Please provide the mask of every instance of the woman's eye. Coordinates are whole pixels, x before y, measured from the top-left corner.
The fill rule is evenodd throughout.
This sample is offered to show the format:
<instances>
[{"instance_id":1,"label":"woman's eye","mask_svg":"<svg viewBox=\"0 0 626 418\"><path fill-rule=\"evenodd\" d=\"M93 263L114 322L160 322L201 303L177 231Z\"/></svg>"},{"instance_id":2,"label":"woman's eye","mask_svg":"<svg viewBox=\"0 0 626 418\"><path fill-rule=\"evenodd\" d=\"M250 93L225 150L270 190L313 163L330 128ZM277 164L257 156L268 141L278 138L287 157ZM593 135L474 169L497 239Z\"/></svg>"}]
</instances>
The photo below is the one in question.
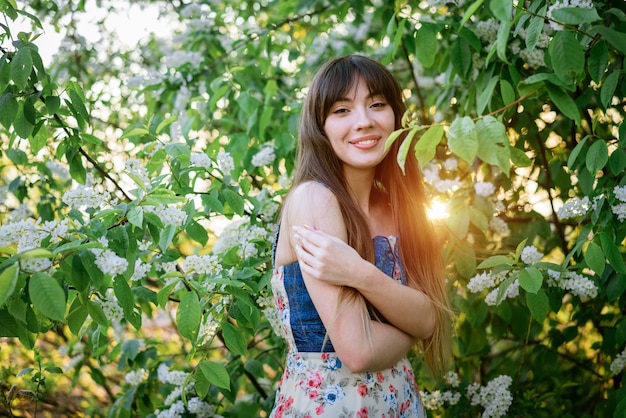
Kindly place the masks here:
<instances>
[{"instance_id":1,"label":"woman's eye","mask_svg":"<svg viewBox=\"0 0 626 418\"><path fill-rule=\"evenodd\" d=\"M386 106L386 103L384 102L376 102L372 104L372 107L382 107Z\"/></svg>"},{"instance_id":2,"label":"woman's eye","mask_svg":"<svg viewBox=\"0 0 626 418\"><path fill-rule=\"evenodd\" d=\"M332 113L337 114L346 113L348 110L345 108L339 108L335 109Z\"/></svg>"}]
</instances>

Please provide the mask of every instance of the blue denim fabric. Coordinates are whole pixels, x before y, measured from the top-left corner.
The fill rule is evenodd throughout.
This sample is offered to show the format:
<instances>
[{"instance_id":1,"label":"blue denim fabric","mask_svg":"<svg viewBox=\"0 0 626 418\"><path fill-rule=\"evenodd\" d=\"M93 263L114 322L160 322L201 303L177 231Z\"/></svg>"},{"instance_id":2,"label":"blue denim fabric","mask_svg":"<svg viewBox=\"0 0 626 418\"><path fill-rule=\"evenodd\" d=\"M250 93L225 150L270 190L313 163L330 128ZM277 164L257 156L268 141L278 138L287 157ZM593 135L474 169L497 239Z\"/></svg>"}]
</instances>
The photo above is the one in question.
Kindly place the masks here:
<instances>
[{"instance_id":1,"label":"blue denim fabric","mask_svg":"<svg viewBox=\"0 0 626 418\"><path fill-rule=\"evenodd\" d=\"M326 330L321 320L306 288L298 262L283 266L283 279L288 298L290 310L290 324L298 352L335 352L330 339L325 340ZM393 271L396 260L399 260L398 246L391 247L388 237L378 236L374 238L375 256L375 265L388 276L393 277ZM401 263L402 284L406 284L405 271Z\"/></svg>"}]
</instances>

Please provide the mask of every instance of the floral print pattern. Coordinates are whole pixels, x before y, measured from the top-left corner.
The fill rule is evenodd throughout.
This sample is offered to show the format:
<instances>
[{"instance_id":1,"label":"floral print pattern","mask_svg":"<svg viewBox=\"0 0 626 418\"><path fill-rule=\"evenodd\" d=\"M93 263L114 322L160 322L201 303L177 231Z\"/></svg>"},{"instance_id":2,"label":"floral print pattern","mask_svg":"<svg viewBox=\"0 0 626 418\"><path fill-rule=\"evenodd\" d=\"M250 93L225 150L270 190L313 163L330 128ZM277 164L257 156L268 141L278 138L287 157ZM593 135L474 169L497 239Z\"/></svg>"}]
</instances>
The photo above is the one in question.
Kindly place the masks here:
<instances>
[{"instance_id":1,"label":"floral print pattern","mask_svg":"<svg viewBox=\"0 0 626 418\"><path fill-rule=\"evenodd\" d=\"M421 418L427 416L420 398L411 363L405 358L386 370L375 372L354 373L344 366L335 353L309 352L301 352L297 350L291 330L289 300L284 284L284 274L281 266L274 270L271 282L276 306L284 334L289 347L285 369L279 383L274 407L269 418L314 418L318 417L349 418ZM402 269L397 265L393 270L393 278L398 280Z\"/></svg>"}]
</instances>

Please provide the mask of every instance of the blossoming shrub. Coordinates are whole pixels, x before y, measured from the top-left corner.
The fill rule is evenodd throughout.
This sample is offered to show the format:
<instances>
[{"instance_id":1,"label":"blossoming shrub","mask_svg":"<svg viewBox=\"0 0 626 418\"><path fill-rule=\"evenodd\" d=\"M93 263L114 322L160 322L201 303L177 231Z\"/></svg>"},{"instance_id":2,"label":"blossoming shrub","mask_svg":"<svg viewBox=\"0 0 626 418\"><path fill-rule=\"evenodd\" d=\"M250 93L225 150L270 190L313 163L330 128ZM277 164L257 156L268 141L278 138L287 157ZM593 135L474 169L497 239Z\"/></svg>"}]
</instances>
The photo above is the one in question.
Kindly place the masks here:
<instances>
[{"instance_id":1,"label":"blossoming shrub","mask_svg":"<svg viewBox=\"0 0 626 418\"><path fill-rule=\"evenodd\" d=\"M0 311L1 403L15 416L56 408L56 413L120 416L265 416L270 409L285 352L269 286L272 245L277 212L294 166L298 115L312 73L330 56L361 51L389 65L405 88L409 108L402 127L389 141L402 141L397 163L417 157L433 201L433 217L444 238L449 288L455 310L454 368L441 384L426 376L419 353L412 357L426 406L437 416L598 416L624 416L626 391L623 386L626 347L624 239L626 235L626 137L623 64L626 53L626 9L623 1L553 0L512 1L348 2L191 2L183 6L157 1L128 2L129 11L158 12L162 31L126 48L106 26L119 17L121 2L100 2L100 10L83 2L31 2L28 7L11 0L0 2L8 23L0 32ZM48 35L43 26L66 37L48 64L37 42ZM93 23L100 38L92 43L72 29L91 16L85 12L102 13ZM60 393L71 393L76 402L53 403ZM14 30L20 18L32 25L32 29Z\"/></svg>"}]
</instances>

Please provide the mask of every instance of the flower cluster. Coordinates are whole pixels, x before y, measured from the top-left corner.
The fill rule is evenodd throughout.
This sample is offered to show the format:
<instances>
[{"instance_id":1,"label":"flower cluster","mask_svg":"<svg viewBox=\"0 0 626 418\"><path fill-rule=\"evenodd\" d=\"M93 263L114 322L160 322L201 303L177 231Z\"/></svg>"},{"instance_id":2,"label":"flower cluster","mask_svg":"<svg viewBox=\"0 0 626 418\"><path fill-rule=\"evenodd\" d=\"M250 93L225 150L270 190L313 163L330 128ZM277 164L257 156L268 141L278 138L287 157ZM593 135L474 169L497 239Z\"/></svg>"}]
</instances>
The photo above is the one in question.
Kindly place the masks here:
<instances>
[{"instance_id":1,"label":"flower cluster","mask_svg":"<svg viewBox=\"0 0 626 418\"><path fill-rule=\"evenodd\" d=\"M227 152L219 152L217 158L218 165L220 169L225 175L229 175L232 170L234 170L235 166L234 160L231 155Z\"/></svg>"},{"instance_id":2,"label":"flower cluster","mask_svg":"<svg viewBox=\"0 0 626 418\"><path fill-rule=\"evenodd\" d=\"M272 298L273 297L261 295L256 300L264 315L270 324L275 334L282 337L286 337L279 317L278 312Z\"/></svg>"},{"instance_id":3,"label":"flower cluster","mask_svg":"<svg viewBox=\"0 0 626 418\"><path fill-rule=\"evenodd\" d=\"M162 383L174 385L174 388L166 398L163 403L168 408L155 410L154 415L158 418L178 418L184 416L188 413L200 418L207 418L212 417L221 418L217 414L216 416L214 407L206 403L197 397L187 398L187 394L191 393L194 387L193 379L189 379L189 373L182 371L171 371L165 363L161 363L157 370L157 377ZM182 399L184 398L188 399L186 405Z\"/></svg>"},{"instance_id":4,"label":"flower cluster","mask_svg":"<svg viewBox=\"0 0 626 418\"><path fill-rule=\"evenodd\" d=\"M523 262L529 265L532 265L540 262L544 254L539 252L534 246L527 246L523 248L520 258Z\"/></svg>"},{"instance_id":5,"label":"flower cluster","mask_svg":"<svg viewBox=\"0 0 626 418\"><path fill-rule=\"evenodd\" d=\"M510 270L497 273L492 273L491 271L480 273L471 278L468 284L468 290L473 293L478 293L484 290L490 290L490 291L485 298L485 303L491 306L498 304L498 294L500 290L499 286L509 277L515 277L519 272L515 270ZM509 286L504 293L503 299L516 298L519 294L519 280L516 278Z\"/></svg>"},{"instance_id":6,"label":"flower cluster","mask_svg":"<svg viewBox=\"0 0 626 418\"><path fill-rule=\"evenodd\" d=\"M612 210L613 214L617 216L618 220L621 222L626 220L626 186L614 186L613 193L620 203L612 206Z\"/></svg>"},{"instance_id":7,"label":"flower cluster","mask_svg":"<svg viewBox=\"0 0 626 418\"><path fill-rule=\"evenodd\" d=\"M24 251L39 247L43 239L48 235L41 227L41 219L34 220L32 219L27 219L14 222L10 222L0 227L0 247L6 247L16 244L18 253Z\"/></svg>"},{"instance_id":8,"label":"flower cluster","mask_svg":"<svg viewBox=\"0 0 626 418\"><path fill-rule=\"evenodd\" d=\"M150 185L150 180L147 169L140 164L142 163L138 160L133 158L129 158L125 164L125 169L127 173L131 175L137 180L144 186Z\"/></svg>"},{"instance_id":9,"label":"flower cluster","mask_svg":"<svg viewBox=\"0 0 626 418\"><path fill-rule=\"evenodd\" d=\"M570 271L562 273L552 270L548 270L548 278L545 283L552 287L558 287L573 294L583 299L594 299L598 294L598 288L594 282L586 276Z\"/></svg>"},{"instance_id":10,"label":"flower cluster","mask_svg":"<svg viewBox=\"0 0 626 418\"><path fill-rule=\"evenodd\" d=\"M480 405L485 409L482 415L483 418L497 418L505 416L512 402L513 398L508 388L512 383L511 377L506 375L501 375L488 382L487 386L482 386L477 383L474 383L468 386L467 391L468 396L472 405Z\"/></svg>"},{"instance_id":11,"label":"flower cluster","mask_svg":"<svg viewBox=\"0 0 626 418\"><path fill-rule=\"evenodd\" d=\"M227 225L218 238L213 248L214 254L220 254L234 247L239 247L238 254L241 257L254 257L258 255L258 248L256 242L265 242L268 238L268 231L260 226L251 224L249 218L245 217Z\"/></svg>"},{"instance_id":12,"label":"flower cluster","mask_svg":"<svg viewBox=\"0 0 626 418\"><path fill-rule=\"evenodd\" d=\"M172 225L176 227L179 227L185 224L187 220L187 213L184 211L173 206L161 205L157 206L141 206L144 212L152 213L156 215L165 225Z\"/></svg>"},{"instance_id":13,"label":"flower cluster","mask_svg":"<svg viewBox=\"0 0 626 418\"><path fill-rule=\"evenodd\" d=\"M618 354L611 364L610 366L610 370L612 374L612 375L616 375L622 372L626 366L626 349L625 349L619 354Z\"/></svg>"},{"instance_id":14,"label":"flower cluster","mask_svg":"<svg viewBox=\"0 0 626 418\"><path fill-rule=\"evenodd\" d=\"M91 208L99 209L105 206L111 199L110 193L106 191L98 191L91 185L78 185L75 189L65 192L61 199L65 204L74 209Z\"/></svg>"},{"instance_id":15,"label":"flower cluster","mask_svg":"<svg viewBox=\"0 0 626 418\"><path fill-rule=\"evenodd\" d=\"M113 289L108 289L106 293L104 298L96 299L97 303L99 303L106 317L111 323L114 327L120 324L123 318L123 310L119 304L117 298L114 293Z\"/></svg>"},{"instance_id":16,"label":"flower cluster","mask_svg":"<svg viewBox=\"0 0 626 418\"><path fill-rule=\"evenodd\" d=\"M150 270L151 268L151 264L143 262L139 259L135 261L135 266L133 274L131 278L131 281L139 281L145 277Z\"/></svg>"},{"instance_id":17,"label":"flower cluster","mask_svg":"<svg viewBox=\"0 0 626 418\"><path fill-rule=\"evenodd\" d=\"M212 164L211 160L207 154L202 152L198 152L196 153L192 153L190 157L190 161L192 165L206 169L210 169Z\"/></svg>"},{"instance_id":18,"label":"flower cluster","mask_svg":"<svg viewBox=\"0 0 626 418\"><path fill-rule=\"evenodd\" d=\"M104 248L92 248L91 251L96 257L95 262L96 266L105 274L113 276L120 275L124 273L128 267L128 262L126 259L119 256L111 250L107 249L108 245L108 241L105 237L101 237L98 241L102 244Z\"/></svg>"},{"instance_id":19,"label":"flower cluster","mask_svg":"<svg viewBox=\"0 0 626 418\"><path fill-rule=\"evenodd\" d=\"M557 210L557 215L560 220L564 220L574 218L580 216L584 216L590 208L590 202L589 198L585 196L581 199L577 198L573 198L567 201L562 207Z\"/></svg>"},{"instance_id":20,"label":"flower cluster","mask_svg":"<svg viewBox=\"0 0 626 418\"><path fill-rule=\"evenodd\" d=\"M125 377L125 381L132 386L136 386L142 383L144 380L147 374L146 370L142 368L141 368L137 370L133 370L127 373Z\"/></svg>"},{"instance_id":21,"label":"flower cluster","mask_svg":"<svg viewBox=\"0 0 626 418\"><path fill-rule=\"evenodd\" d=\"M275 152L273 146L265 146L257 153L253 156L251 161L252 165L259 167L270 165L274 162L275 158Z\"/></svg>"},{"instance_id":22,"label":"flower cluster","mask_svg":"<svg viewBox=\"0 0 626 418\"><path fill-rule=\"evenodd\" d=\"M479 196L483 197L487 197L495 193L495 187L492 183L488 182L478 182L473 185L475 186L474 187L475 193Z\"/></svg>"},{"instance_id":23,"label":"flower cluster","mask_svg":"<svg viewBox=\"0 0 626 418\"><path fill-rule=\"evenodd\" d=\"M222 266L219 261L219 258L215 255L191 255L187 256L183 262L183 268L188 272L193 272L197 274L201 274L216 275L220 274L222 270Z\"/></svg>"}]
</instances>

